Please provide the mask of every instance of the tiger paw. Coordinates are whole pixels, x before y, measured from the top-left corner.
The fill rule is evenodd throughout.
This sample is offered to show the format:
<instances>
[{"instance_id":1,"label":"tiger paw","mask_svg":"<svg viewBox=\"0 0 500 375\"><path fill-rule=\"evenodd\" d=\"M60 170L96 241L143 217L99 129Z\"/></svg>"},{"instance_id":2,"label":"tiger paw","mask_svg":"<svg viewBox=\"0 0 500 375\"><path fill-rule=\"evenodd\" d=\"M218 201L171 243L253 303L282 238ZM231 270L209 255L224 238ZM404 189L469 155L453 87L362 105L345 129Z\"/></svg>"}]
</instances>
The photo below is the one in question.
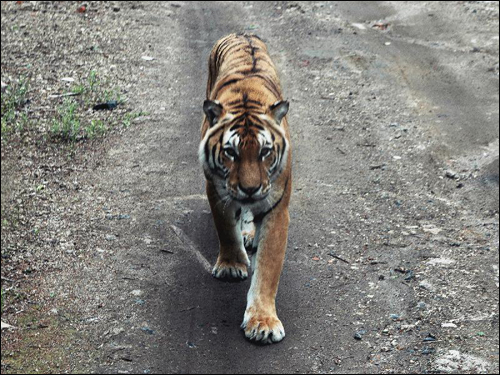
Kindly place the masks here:
<instances>
[{"instance_id":1,"label":"tiger paw","mask_svg":"<svg viewBox=\"0 0 500 375\"><path fill-rule=\"evenodd\" d=\"M264 344L270 344L280 342L285 336L285 331L283 325L276 315L269 315L249 312L248 309L245 313L244 320L241 326L245 333L245 335L249 340Z\"/></svg>"},{"instance_id":2,"label":"tiger paw","mask_svg":"<svg viewBox=\"0 0 500 375\"><path fill-rule=\"evenodd\" d=\"M251 229L253 230L243 231L242 233L245 249L250 250L252 250L255 236L255 228Z\"/></svg>"},{"instance_id":3,"label":"tiger paw","mask_svg":"<svg viewBox=\"0 0 500 375\"><path fill-rule=\"evenodd\" d=\"M244 280L248 278L248 272L246 263L235 262L217 261L217 262L213 269L212 274L215 278L222 280L233 281Z\"/></svg>"}]
</instances>

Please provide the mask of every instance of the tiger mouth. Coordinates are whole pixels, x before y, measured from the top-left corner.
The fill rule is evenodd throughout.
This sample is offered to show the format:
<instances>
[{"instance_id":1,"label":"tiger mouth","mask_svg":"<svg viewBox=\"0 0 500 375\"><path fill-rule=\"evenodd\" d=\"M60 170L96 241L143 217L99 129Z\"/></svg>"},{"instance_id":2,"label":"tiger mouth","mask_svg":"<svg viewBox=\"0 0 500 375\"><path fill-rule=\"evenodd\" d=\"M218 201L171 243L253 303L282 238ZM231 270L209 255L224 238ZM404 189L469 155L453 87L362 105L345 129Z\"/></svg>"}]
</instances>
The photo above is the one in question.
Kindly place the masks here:
<instances>
[{"instance_id":1,"label":"tiger mouth","mask_svg":"<svg viewBox=\"0 0 500 375\"><path fill-rule=\"evenodd\" d=\"M232 196L233 200L241 204L250 204L257 203L263 201L267 198L269 194L266 193L257 197L250 197L240 198L233 195Z\"/></svg>"},{"instance_id":2,"label":"tiger mouth","mask_svg":"<svg viewBox=\"0 0 500 375\"><path fill-rule=\"evenodd\" d=\"M264 200L265 197L259 197L257 198L251 198L235 199L239 202L243 204L250 204L258 202Z\"/></svg>"}]
</instances>

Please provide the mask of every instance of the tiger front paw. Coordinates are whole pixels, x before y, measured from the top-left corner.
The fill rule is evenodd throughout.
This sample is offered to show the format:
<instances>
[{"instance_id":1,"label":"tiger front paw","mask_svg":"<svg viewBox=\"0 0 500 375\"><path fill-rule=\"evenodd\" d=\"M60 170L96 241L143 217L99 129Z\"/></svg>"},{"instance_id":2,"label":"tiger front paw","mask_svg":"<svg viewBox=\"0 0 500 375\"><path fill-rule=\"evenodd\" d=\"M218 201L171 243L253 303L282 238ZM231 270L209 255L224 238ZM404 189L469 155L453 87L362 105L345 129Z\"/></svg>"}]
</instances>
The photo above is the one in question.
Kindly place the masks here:
<instances>
[{"instance_id":1,"label":"tiger front paw","mask_svg":"<svg viewBox=\"0 0 500 375\"><path fill-rule=\"evenodd\" d=\"M264 314L256 311L252 312L247 309L245 313L244 320L241 326L245 333L245 335L249 340L264 344L270 344L280 342L285 336L285 331L282 322L273 314Z\"/></svg>"},{"instance_id":2,"label":"tiger front paw","mask_svg":"<svg viewBox=\"0 0 500 375\"><path fill-rule=\"evenodd\" d=\"M216 264L213 269L212 274L215 278L222 280L231 281L235 281L244 280L248 278L247 264L239 262L235 262L221 261L218 260Z\"/></svg>"}]
</instances>

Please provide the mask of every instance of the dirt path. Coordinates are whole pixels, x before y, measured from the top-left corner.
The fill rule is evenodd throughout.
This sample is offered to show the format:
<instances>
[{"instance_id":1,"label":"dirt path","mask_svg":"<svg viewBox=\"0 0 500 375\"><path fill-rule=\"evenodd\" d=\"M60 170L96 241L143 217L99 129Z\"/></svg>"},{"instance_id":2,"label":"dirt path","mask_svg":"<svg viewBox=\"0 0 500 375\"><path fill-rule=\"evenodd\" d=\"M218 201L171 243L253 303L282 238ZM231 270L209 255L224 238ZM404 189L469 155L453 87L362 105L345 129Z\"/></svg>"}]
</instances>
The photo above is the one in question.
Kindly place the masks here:
<instances>
[{"instance_id":1,"label":"dirt path","mask_svg":"<svg viewBox=\"0 0 500 375\"><path fill-rule=\"evenodd\" d=\"M131 90L137 107L148 113L112 144L100 166L80 178L86 185L82 198L93 227L85 264L45 281L47 289L69 293L79 317L77 327L92 357L73 349L86 370L107 373L209 373L414 372L459 370L489 372L498 371L498 244L498 6L490 2L435 4L360 2L265 2L145 2L142 14L143 31L134 42L145 44L154 60L142 65L138 85ZM265 39L282 76L285 94L291 103L290 115L294 152L294 184L288 252L276 305L288 335L282 344L263 347L247 343L240 329L249 281L230 285L213 279L195 254L199 252L212 264L217 256L217 241L203 187L204 181L197 157L208 53L217 38L234 31L254 32Z\"/></svg>"}]
</instances>

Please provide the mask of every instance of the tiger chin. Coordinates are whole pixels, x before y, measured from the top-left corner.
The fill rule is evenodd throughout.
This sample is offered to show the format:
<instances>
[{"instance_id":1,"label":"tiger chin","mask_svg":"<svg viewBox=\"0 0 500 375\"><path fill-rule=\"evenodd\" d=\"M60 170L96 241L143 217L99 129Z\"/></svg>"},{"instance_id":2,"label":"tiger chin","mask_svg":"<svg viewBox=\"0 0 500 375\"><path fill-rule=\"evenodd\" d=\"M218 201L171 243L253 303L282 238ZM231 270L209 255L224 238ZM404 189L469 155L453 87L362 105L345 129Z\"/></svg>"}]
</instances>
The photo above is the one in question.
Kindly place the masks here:
<instances>
[{"instance_id":1,"label":"tiger chin","mask_svg":"<svg viewBox=\"0 0 500 375\"><path fill-rule=\"evenodd\" d=\"M283 99L279 78L275 67L268 54L266 45L258 36L246 34L231 34L218 41L213 48L209 60L209 75L205 102L203 108L205 114L201 129L202 139L199 148L199 157L206 179L206 190L219 239L219 255L213 270L213 277L225 280L243 280L247 278L251 267L253 274L247 297L247 305L241 327L248 339L261 343L273 343L281 341L285 336L285 330L277 315L275 301L286 251L289 221L288 209L292 188L291 167L291 147L289 130L286 116L289 108L289 103Z\"/></svg>"}]
</instances>

